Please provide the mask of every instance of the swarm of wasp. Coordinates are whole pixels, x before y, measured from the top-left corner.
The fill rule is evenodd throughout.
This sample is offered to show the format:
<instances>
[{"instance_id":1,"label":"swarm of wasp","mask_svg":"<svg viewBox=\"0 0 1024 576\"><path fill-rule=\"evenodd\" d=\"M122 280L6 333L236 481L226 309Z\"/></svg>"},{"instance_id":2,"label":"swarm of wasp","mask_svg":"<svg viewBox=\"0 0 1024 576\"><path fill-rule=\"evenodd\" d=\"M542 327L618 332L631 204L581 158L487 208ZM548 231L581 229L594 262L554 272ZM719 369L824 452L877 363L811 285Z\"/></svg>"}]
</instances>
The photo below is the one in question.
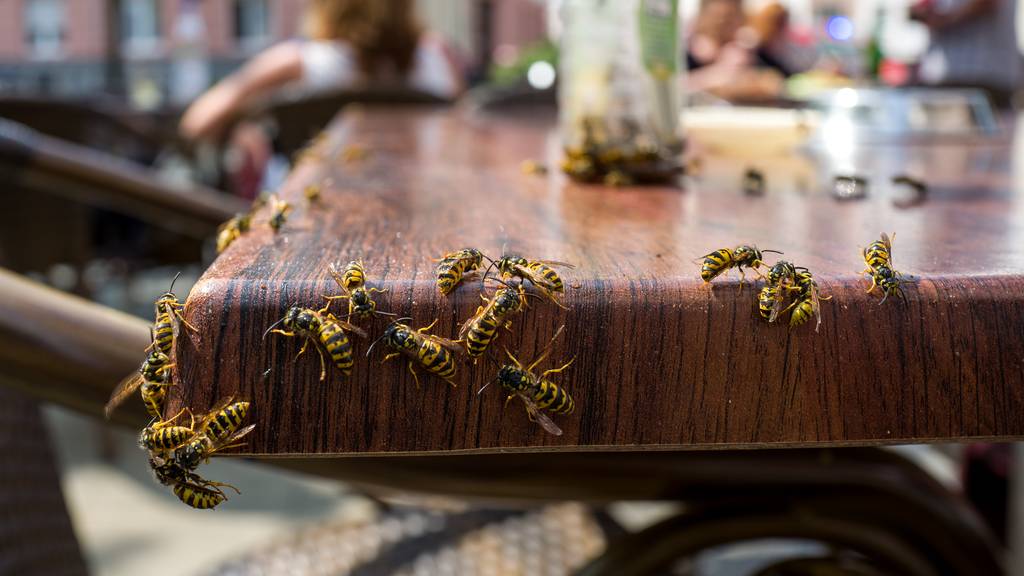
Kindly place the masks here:
<instances>
[{"instance_id":1,"label":"swarm of wasp","mask_svg":"<svg viewBox=\"0 0 1024 576\"><path fill-rule=\"evenodd\" d=\"M296 358L301 357L311 342L319 353L321 368L320 381L326 378L325 354L330 357L333 364L343 375L348 376L354 364L351 342L346 332L352 332L366 339L367 335L361 328L339 319L326 311L326 307L320 310L314 310L291 305L282 318L268 328L263 337L270 333L280 334L289 337L300 337L306 339ZM277 329L277 325L283 325L285 329Z\"/></svg>"},{"instance_id":2,"label":"swarm of wasp","mask_svg":"<svg viewBox=\"0 0 1024 576\"><path fill-rule=\"evenodd\" d=\"M195 472L200 463L220 451L242 445L239 441L254 429L254 425L242 427L250 403L228 398L206 414L197 425L194 419L189 426L177 425L173 422L188 410L183 410L169 420L152 423L141 432L139 442L141 447L148 451L150 465L158 481L171 487L176 497L188 506L199 509L213 509L228 498L221 487L227 487L239 493L238 489L228 484L206 480Z\"/></svg>"},{"instance_id":3,"label":"swarm of wasp","mask_svg":"<svg viewBox=\"0 0 1024 576\"><path fill-rule=\"evenodd\" d=\"M468 278L470 273L476 273L481 266L484 257L481 251L474 248L465 248L447 254L439 260L436 270L437 277L436 281L438 289L442 295L447 295L457 287L461 281Z\"/></svg>"},{"instance_id":4,"label":"swarm of wasp","mask_svg":"<svg viewBox=\"0 0 1024 576\"><path fill-rule=\"evenodd\" d=\"M560 367L547 370L538 375L533 370L548 356L555 341L564 329L564 325L559 328L538 357L533 361L525 365L506 349L506 354L513 363L501 366L495 379L482 387L478 393L482 393L491 383L496 381L509 393L505 403L518 396L523 402L531 421L537 422L548 432L557 436L563 432L544 411L554 414L571 414L575 408L575 404L569 393L562 387L548 379L549 375L561 373L573 363L574 358Z\"/></svg>"},{"instance_id":5,"label":"swarm of wasp","mask_svg":"<svg viewBox=\"0 0 1024 576\"><path fill-rule=\"evenodd\" d=\"M771 267L765 277L765 283L758 296L758 310L761 317L773 323L780 313L793 309L790 318L790 328L805 324L812 316L817 316L816 332L820 326L821 322L819 311L821 300L829 300L831 296L824 298L820 297L817 284L809 270L804 267L797 267L786 261L780 261ZM795 293L793 301L788 307L784 307L786 294Z\"/></svg>"},{"instance_id":6,"label":"swarm of wasp","mask_svg":"<svg viewBox=\"0 0 1024 576\"><path fill-rule=\"evenodd\" d=\"M453 379L456 372L455 358L464 352L459 342L426 333L435 325L437 320L425 327L415 330L401 322L411 318L400 318L389 324L380 338L371 345L367 352L368 357L376 343L382 340L393 352L386 354L383 363L404 354L408 358L407 365L409 371L413 376L418 389L420 385L416 366L419 366L428 372L443 379L454 387L456 385Z\"/></svg>"},{"instance_id":7,"label":"swarm of wasp","mask_svg":"<svg viewBox=\"0 0 1024 576\"><path fill-rule=\"evenodd\" d=\"M373 293L383 293L388 290L373 287L367 288L365 271L361 261L350 261L342 273L338 271L334 264L329 265L329 271L332 277L343 291L342 295L324 296L329 302L338 299L348 299L348 317L354 316L364 319L374 314L393 315L389 313L376 311L376 302L371 298Z\"/></svg>"},{"instance_id":8,"label":"swarm of wasp","mask_svg":"<svg viewBox=\"0 0 1024 576\"><path fill-rule=\"evenodd\" d=\"M881 305L891 295L897 295L901 298L906 298L902 289L902 275L892 267L892 242L889 236L883 232L880 240L871 243L861 251L867 268L860 273L869 275L871 279L871 286L866 293L871 293L877 286L883 291L883 297L879 303Z\"/></svg>"},{"instance_id":9,"label":"swarm of wasp","mask_svg":"<svg viewBox=\"0 0 1024 576\"><path fill-rule=\"evenodd\" d=\"M722 248L714 251L694 261L702 264L700 275L705 284L710 283L715 278L733 268L737 269L741 276L741 284L745 283L744 267L752 269L760 278L759 267L764 265L763 258L763 253L782 253L775 250L762 250L752 245L741 245L734 248Z\"/></svg>"},{"instance_id":10,"label":"swarm of wasp","mask_svg":"<svg viewBox=\"0 0 1024 576\"><path fill-rule=\"evenodd\" d=\"M525 294L521 282L517 287L508 286L497 289L492 297L488 299L481 295L485 304L478 307L474 315L465 321L459 330L459 340L465 342L469 356L475 359L482 355L496 338L498 329L502 327L509 329L511 325L511 316L526 307Z\"/></svg>"}]
</instances>

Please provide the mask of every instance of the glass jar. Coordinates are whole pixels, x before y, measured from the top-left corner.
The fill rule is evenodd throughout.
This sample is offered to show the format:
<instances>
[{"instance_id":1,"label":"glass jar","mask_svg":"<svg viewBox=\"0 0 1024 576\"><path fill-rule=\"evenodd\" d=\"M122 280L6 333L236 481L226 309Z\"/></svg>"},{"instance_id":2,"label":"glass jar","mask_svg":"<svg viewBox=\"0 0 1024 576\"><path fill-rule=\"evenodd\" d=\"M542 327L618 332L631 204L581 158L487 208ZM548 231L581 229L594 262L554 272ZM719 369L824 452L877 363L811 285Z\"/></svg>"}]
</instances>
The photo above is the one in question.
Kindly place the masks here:
<instances>
[{"instance_id":1,"label":"glass jar","mask_svg":"<svg viewBox=\"0 0 1024 576\"><path fill-rule=\"evenodd\" d=\"M680 50L677 0L565 0L562 9L559 99L560 129L566 153L562 170L578 180L622 184L664 180L679 172L683 138L679 116Z\"/></svg>"}]
</instances>

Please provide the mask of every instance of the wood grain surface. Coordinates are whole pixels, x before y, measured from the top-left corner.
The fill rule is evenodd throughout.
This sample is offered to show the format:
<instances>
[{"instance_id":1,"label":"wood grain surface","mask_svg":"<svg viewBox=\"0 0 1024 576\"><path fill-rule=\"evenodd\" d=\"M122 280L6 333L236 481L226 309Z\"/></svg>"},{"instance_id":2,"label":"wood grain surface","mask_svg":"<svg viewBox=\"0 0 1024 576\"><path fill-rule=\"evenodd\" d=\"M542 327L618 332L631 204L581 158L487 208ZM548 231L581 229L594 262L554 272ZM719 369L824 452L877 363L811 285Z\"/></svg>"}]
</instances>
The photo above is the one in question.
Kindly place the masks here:
<instances>
[{"instance_id":1,"label":"wood grain surface","mask_svg":"<svg viewBox=\"0 0 1024 576\"><path fill-rule=\"evenodd\" d=\"M469 117L456 108L353 108L332 125L315 153L299 164L279 192L296 207L279 235L270 231L266 207L256 214L254 228L219 257L196 285L187 301L186 316L200 331L176 346L179 380L168 407L172 413L184 404L200 411L229 394L251 399L254 430L244 451L264 455L418 454L463 451L699 448L830 445L1021 437L1024 433L1024 208L1007 138L986 141L860 145L833 141L815 153L749 160L705 157L701 175L678 188L610 188L574 185L554 170L547 176L522 175L519 164L529 157L557 164L559 148L553 117ZM455 388L426 375L418 390L402 361L381 365L383 345L365 359L368 341L355 342L356 364L351 378L331 369L322 383L315 352L292 361L301 344L297 339L261 335L292 303L319 308L322 294L337 292L326 266L362 258L371 283L389 291L376 297L380 309L411 317L416 328L439 318L435 333L451 338L479 303L480 284L465 285L446 298L436 293L433 258L468 245L496 256L505 246L528 257L572 261L578 268L565 272L567 311L537 300L499 338L494 353L505 347L529 359L563 323L566 328L545 368L575 357L575 364L556 378L577 400L576 414L553 417L566 433L553 437L529 421L518 399L506 405L499 386L476 393L497 371L490 362L460 365ZM756 286L739 287L735 273L710 288L701 284L695 259L714 249L743 243L784 251L786 260L811 268L831 301L822 303L822 329L765 324L756 314ZM907 299L878 306L878 294L866 295L860 250L884 231L895 232L894 265L913 279L905 287ZM903 172L922 178L931 186L926 202L914 208L896 208L890 177ZM828 194L832 175L853 170L869 179L868 199L839 203ZM761 197L745 197L739 184L748 165L765 171L768 191ZM361 162L344 162L338 155L349 144L365 145L373 153ZM311 182L323 185L321 204L308 206L301 192ZM389 319L379 318L365 326L378 337Z\"/></svg>"}]
</instances>

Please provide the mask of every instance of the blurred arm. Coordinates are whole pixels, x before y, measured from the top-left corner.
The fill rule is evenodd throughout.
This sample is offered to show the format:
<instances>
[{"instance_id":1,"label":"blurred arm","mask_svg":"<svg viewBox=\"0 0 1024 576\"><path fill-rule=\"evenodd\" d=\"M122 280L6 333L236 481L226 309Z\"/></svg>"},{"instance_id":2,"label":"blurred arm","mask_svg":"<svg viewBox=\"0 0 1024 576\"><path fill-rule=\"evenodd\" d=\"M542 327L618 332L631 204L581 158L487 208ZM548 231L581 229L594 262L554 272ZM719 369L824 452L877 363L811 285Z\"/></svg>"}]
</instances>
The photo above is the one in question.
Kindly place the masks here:
<instances>
[{"instance_id":1,"label":"blurred arm","mask_svg":"<svg viewBox=\"0 0 1024 576\"><path fill-rule=\"evenodd\" d=\"M191 140L216 139L234 116L244 109L254 100L284 85L302 78L303 70L300 44L293 42L287 42L272 47L256 56L240 70L229 76L199 97L184 114L179 127L180 134Z\"/></svg>"}]
</instances>

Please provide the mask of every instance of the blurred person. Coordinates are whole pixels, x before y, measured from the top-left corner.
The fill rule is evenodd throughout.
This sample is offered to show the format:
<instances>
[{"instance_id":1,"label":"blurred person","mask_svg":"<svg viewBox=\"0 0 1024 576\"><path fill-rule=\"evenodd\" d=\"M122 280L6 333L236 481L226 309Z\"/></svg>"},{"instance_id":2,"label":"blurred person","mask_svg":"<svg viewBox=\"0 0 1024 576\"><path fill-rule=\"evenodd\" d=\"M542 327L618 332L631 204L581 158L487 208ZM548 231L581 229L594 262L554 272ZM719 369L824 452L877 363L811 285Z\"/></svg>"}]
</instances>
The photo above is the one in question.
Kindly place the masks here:
<instances>
[{"instance_id":1,"label":"blurred person","mask_svg":"<svg viewBox=\"0 0 1024 576\"><path fill-rule=\"evenodd\" d=\"M1016 0L922 0L911 7L911 18L922 22L929 28L931 41L929 49L922 59L919 71L920 80L926 84L944 86L984 88L998 105L1008 105L1015 90L1020 86L1023 74L1016 34Z\"/></svg>"},{"instance_id":2,"label":"blurred person","mask_svg":"<svg viewBox=\"0 0 1024 576\"><path fill-rule=\"evenodd\" d=\"M758 52L767 64L776 68L785 77L812 68L817 56L816 51L807 38L800 37L791 27L789 11L778 2L771 2L763 7L750 18L749 26L757 34Z\"/></svg>"},{"instance_id":3,"label":"blurred person","mask_svg":"<svg viewBox=\"0 0 1024 576\"><path fill-rule=\"evenodd\" d=\"M706 91L731 101L762 101L775 99L781 95L784 78L789 75L789 70L764 49L756 29L744 25L745 17L741 0L702 0L687 47L687 67L690 72L687 79L687 90L692 91Z\"/></svg>"},{"instance_id":4,"label":"blurred person","mask_svg":"<svg viewBox=\"0 0 1024 576\"><path fill-rule=\"evenodd\" d=\"M358 88L370 86L404 86L446 98L456 97L464 89L460 69L452 51L440 37L423 29L415 17L412 0L309 0L305 16L309 39L284 42L267 49L203 94L186 110L179 127L181 134L189 140L216 140L233 118L253 103L286 88L314 92L347 87Z\"/></svg>"}]
</instances>

